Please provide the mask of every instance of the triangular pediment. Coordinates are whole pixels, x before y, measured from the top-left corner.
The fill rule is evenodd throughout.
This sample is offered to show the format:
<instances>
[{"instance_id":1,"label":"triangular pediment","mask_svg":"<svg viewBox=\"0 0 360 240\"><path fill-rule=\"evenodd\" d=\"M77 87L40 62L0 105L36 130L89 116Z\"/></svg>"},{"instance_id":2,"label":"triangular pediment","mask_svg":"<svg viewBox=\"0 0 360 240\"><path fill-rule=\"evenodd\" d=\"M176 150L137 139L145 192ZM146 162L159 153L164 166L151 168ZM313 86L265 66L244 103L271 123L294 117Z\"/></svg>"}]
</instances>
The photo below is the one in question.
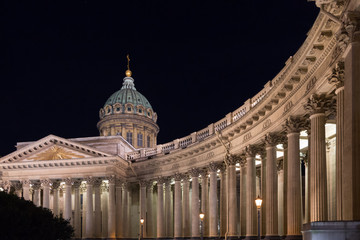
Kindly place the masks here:
<instances>
[{"instance_id":1,"label":"triangular pediment","mask_svg":"<svg viewBox=\"0 0 360 240\"><path fill-rule=\"evenodd\" d=\"M108 157L112 155L100 151L94 148L81 144L59 137L52 135L50 135L35 142L30 143L27 145L6 156L5 156L0 159L0 163L28 162L37 161L54 161L59 160L74 159Z\"/></svg>"}]
</instances>

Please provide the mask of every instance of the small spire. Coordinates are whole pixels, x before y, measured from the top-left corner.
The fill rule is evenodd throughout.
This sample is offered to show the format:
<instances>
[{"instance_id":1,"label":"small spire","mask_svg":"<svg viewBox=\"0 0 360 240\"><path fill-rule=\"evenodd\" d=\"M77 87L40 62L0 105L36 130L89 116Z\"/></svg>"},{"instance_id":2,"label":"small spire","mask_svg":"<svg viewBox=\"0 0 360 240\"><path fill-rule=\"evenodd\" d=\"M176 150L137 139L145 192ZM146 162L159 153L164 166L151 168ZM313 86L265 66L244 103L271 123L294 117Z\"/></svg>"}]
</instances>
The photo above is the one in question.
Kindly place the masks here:
<instances>
[{"instance_id":1,"label":"small spire","mask_svg":"<svg viewBox=\"0 0 360 240\"><path fill-rule=\"evenodd\" d=\"M127 54L127 69L125 73L126 75L126 77L131 77L132 73L130 70L129 63L130 61L129 54Z\"/></svg>"}]
</instances>

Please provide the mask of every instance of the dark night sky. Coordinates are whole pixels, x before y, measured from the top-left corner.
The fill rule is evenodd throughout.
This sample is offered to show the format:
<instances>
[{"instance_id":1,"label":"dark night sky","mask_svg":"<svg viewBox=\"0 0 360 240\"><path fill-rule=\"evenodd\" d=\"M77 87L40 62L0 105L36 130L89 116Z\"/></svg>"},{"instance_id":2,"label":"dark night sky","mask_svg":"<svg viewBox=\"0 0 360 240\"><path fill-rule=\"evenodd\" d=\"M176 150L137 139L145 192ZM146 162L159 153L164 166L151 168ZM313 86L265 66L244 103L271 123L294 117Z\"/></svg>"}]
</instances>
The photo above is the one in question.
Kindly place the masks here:
<instances>
[{"instance_id":1,"label":"dark night sky","mask_svg":"<svg viewBox=\"0 0 360 240\"><path fill-rule=\"evenodd\" d=\"M248 1L236 0L178 1L45 1L0 1L0 38L2 42L0 49L0 76L1 82L0 107L1 111L0 152L2 156L12 152L17 141L34 141L51 134L66 138L99 136L96 126L99 110L111 94L120 89L126 68L126 54L130 53L132 70L136 88L147 98L158 115L159 132L158 143L164 143L187 135L223 118L226 114L236 109L262 89L263 85L281 70L286 60L301 46L319 11L315 4L306 0Z\"/></svg>"}]
</instances>

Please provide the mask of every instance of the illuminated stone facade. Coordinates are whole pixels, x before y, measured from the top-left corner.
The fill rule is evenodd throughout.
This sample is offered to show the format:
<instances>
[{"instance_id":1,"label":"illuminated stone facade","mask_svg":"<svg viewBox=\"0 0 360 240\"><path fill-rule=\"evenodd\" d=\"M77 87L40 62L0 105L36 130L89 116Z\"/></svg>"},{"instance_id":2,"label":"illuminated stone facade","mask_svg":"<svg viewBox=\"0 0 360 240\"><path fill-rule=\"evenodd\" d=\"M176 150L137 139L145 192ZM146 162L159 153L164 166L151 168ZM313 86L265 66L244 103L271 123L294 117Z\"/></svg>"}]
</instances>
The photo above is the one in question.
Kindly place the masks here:
<instances>
[{"instance_id":1,"label":"illuminated stone facade","mask_svg":"<svg viewBox=\"0 0 360 240\"><path fill-rule=\"evenodd\" d=\"M0 166L2 174L2 188L50 209L56 214L62 213L75 227L76 237L93 238L137 238L141 231L144 238L199 238L202 232L206 238L233 238L257 239L258 229L266 239L359 239L360 213L360 159L360 23L360 0L341 1L317 0L317 4L321 10L307 38L295 55L289 58L284 67L260 92L225 117L203 129L182 138L163 144L156 144L157 125L155 112L150 116L142 115L149 110L144 104L141 113L132 105L131 113L126 113L128 105L107 104L100 110L99 137L65 139L51 135L35 142L17 143L18 150L0 159ZM126 141L125 131L135 132L147 129L155 139L150 147L140 147ZM261 227L257 229L257 212L254 200L258 195L264 200L261 209ZM199 211L206 214L200 230ZM124 80L124 84L134 84L128 75ZM139 221L142 217L144 221L142 228Z\"/></svg>"}]
</instances>

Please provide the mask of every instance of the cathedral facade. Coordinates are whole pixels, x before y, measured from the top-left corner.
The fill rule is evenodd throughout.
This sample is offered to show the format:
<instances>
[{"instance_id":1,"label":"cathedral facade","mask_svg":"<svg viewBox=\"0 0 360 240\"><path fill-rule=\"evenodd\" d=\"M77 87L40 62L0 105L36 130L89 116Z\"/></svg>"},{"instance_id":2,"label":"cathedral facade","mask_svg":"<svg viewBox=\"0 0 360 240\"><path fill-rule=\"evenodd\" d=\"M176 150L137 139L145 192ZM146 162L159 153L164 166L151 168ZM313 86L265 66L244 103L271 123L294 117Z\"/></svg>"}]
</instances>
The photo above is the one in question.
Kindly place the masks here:
<instances>
[{"instance_id":1,"label":"cathedral facade","mask_svg":"<svg viewBox=\"0 0 360 240\"><path fill-rule=\"evenodd\" d=\"M17 151L0 158L1 188L33 202L38 206L51 209L55 215L61 215L74 226L76 238L93 239L99 238L114 239L144 238L175 239L206 238L257 239L259 233L267 239L360 239L360 26L360 0L315 0L321 10L305 41L296 54L288 59L284 68L253 97L218 121L205 128L179 139L160 145L156 140L159 129L156 113L147 99L137 90L129 67L120 90L111 95L99 112L99 136L67 139L51 135L36 141L17 143ZM258 219L255 199L259 196L263 201ZM200 213L204 213L204 219L199 218Z\"/></svg>"}]
</instances>

